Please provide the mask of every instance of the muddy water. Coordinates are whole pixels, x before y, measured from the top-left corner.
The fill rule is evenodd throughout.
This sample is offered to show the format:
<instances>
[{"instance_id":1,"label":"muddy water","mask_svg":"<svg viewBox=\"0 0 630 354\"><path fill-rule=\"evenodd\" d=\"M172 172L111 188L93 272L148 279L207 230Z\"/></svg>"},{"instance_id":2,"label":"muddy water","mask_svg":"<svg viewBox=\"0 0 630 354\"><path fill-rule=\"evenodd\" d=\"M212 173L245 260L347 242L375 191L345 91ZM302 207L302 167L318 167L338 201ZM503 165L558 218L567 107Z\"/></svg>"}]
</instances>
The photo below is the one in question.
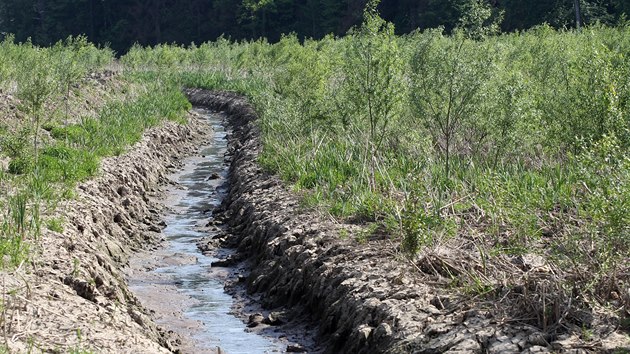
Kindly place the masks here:
<instances>
[{"instance_id":1,"label":"muddy water","mask_svg":"<svg viewBox=\"0 0 630 354\"><path fill-rule=\"evenodd\" d=\"M208 226L212 221L212 210L219 205L227 190L226 183L227 167L224 161L226 146L226 132L221 121L221 116L202 110L196 111L209 119L215 133L207 146L202 146L198 155L184 160L184 169L170 177L175 182L167 191L165 220L167 227L162 231L167 241L164 247L138 257L131 262L128 273L129 286L144 306L152 312L159 327L182 335L180 347L184 353L265 353L284 352L287 348L279 340L248 332L245 323L233 314L234 299L224 291L224 283L231 270L226 268L212 267L212 263L219 259L202 255L196 245L200 238L211 236L216 232L215 226Z\"/></svg>"}]
</instances>

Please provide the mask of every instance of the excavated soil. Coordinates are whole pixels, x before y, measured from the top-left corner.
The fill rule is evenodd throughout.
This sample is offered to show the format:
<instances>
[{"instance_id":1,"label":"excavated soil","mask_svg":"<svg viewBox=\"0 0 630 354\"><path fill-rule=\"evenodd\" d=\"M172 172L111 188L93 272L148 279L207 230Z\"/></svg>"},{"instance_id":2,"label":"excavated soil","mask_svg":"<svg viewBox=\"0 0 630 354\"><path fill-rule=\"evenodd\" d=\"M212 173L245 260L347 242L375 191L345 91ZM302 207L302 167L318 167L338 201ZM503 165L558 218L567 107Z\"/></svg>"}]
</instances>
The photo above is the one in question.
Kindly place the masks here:
<instances>
[{"instance_id":1,"label":"excavated soil","mask_svg":"<svg viewBox=\"0 0 630 354\"><path fill-rule=\"evenodd\" d=\"M267 310L290 308L292 318L308 318L318 328L319 340L327 353L522 353L561 352L573 353L606 352L628 347L628 337L609 327L596 335L601 339L588 343L575 335L553 336L520 319L498 316L501 311L494 311L491 304L482 307L474 298L464 297L421 271L420 266L403 257L394 243L386 238L373 238L361 244L353 240L357 226L339 224L315 211L302 210L297 198L277 176L266 172L255 162L262 148L255 112L245 99L235 94L191 89L186 91L191 103L227 113L231 120L233 131L230 141L231 165L229 179L232 187L223 204L224 215L231 227L224 244L238 248L241 257L249 259L252 271L241 279L250 294L258 297ZM339 237L341 228L350 237ZM217 243L210 240L206 247L210 249Z\"/></svg>"},{"instance_id":2,"label":"excavated soil","mask_svg":"<svg viewBox=\"0 0 630 354\"><path fill-rule=\"evenodd\" d=\"M99 177L79 185L76 191L77 197L57 207L57 213L66 220L63 235L46 229L38 242L32 264L24 264L12 273L2 273L4 300L4 322L3 335L9 350L17 352L66 352L76 350L118 353L168 353L171 346L129 290L121 270L136 251L158 244L161 240L160 231L164 225L160 218L160 205L153 201L160 193L159 185L167 181L166 174L176 168L180 157L192 152L203 138L204 123L191 115L186 126L168 122L145 132L143 138L124 155L103 160Z\"/></svg>"}]
</instances>

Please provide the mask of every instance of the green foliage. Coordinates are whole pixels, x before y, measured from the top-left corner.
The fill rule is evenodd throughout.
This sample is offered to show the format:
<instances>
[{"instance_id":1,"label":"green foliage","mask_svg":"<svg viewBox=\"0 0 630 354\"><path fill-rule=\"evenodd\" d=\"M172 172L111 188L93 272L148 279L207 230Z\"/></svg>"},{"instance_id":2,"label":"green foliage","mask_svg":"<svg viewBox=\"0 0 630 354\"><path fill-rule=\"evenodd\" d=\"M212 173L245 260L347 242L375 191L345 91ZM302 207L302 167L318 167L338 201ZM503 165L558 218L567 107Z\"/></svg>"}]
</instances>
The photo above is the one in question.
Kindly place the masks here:
<instances>
[{"instance_id":1,"label":"green foliage","mask_svg":"<svg viewBox=\"0 0 630 354\"><path fill-rule=\"evenodd\" d=\"M381 149L390 132L390 127L401 119L404 93L403 78L404 67L401 50L399 48L393 25L383 20L375 9L379 1L369 1L364 14L364 21L361 27L350 31L344 40L345 48L341 70L342 79L338 88L333 88L337 101L336 108L344 127L362 152L362 157L368 168L363 170L361 178L366 181L371 191L377 188L377 170L381 164Z\"/></svg>"},{"instance_id":2,"label":"green foliage","mask_svg":"<svg viewBox=\"0 0 630 354\"><path fill-rule=\"evenodd\" d=\"M402 234L402 240L401 247L403 251L413 256L419 252L423 246L432 246L434 242L434 238L437 230L441 229L443 225L443 221L439 215L439 210L437 213L427 209L424 205L420 205L418 200L414 197L407 199L399 216L400 230Z\"/></svg>"},{"instance_id":3,"label":"green foliage","mask_svg":"<svg viewBox=\"0 0 630 354\"><path fill-rule=\"evenodd\" d=\"M27 234L32 231L33 227L32 219L33 215L28 204L30 200L26 194L21 193L14 196L9 197L5 205L2 205L4 210L0 224L0 255L2 255L2 259L0 259L0 267L3 268L16 266L26 259L28 252L28 245L24 240Z\"/></svg>"},{"instance_id":4,"label":"green foliage","mask_svg":"<svg viewBox=\"0 0 630 354\"><path fill-rule=\"evenodd\" d=\"M31 120L33 147L36 163L39 155L39 145L40 129L42 122L47 119L44 109L44 106L55 92L54 78L52 74L52 68L49 55L47 51L35 49L30 55L22 56L18 58L19 62L17 70L17 95L21 103L18 108L28 116Z\"/></svg>"},{"instance_id":5,"label":"green foliage","mask_svg":"<svg viewBox=\"0 0 630 354\"><path fill-rule=\"evenodd\" d=\"M459 21L457 28L463 31L470 38L477 39L481 39L489 35L494 35L500 33L500 24L503 19L503 12L494 10L492 5L487 0L460 0L456 5L461 15Z\"/></svg>"},{"instance_id":6,"label":"green foliage","mask_svg":"<svg viewBox=\"0 0 630 354\"><path fill-rule=\"evenodd\" d=\"M94 153L84 149L68 147L63 144L58 143L44 149L38 166L41 173L45 174L47 180L57 182L69 182L71 183L84 180L95 175L98 170L99 162L98 158Z\"/></svg>"},{"instance_id":7,"label":"green foliage","mask_svg":"<svg viewBox=\"0 0 630 354\"><path fill-rule=\"evenodd\" d=\"M24 174L33 170L35 165L35 162L32 156L19 156L12 159L9 163L8 168L8 172L14 174L19 175Z\"/></svg>"},{"instance_id":8,"label":"green foliage","mask_svg":"<svg viewBox=\"0 0 630 354\"><path fill-rule=\"evenodd\" d=\"M451 154L455 151L465 149L465 134L469 134L485 120L480 111L484 85L489 81L491 73L491 57L488 46L467 40L459 34L450 39L437 32L429 32L419 36L417 49L411 61L412 81L410 96L417 115L424 126L431 135L433 144L444 158L444 168L446 179L450 177ZM480 144L480 141L473 141L472 144Z\"/></svg>"},{"instance_id":9,"label":"green foliage","mask_svg":"<svg viewBox=\"0 0 630 354\"><path fill-rule=\"evenodd\" d=\"M47 228L52 231L59 233L63 233L64 229L63 224L64 224L64 220L60 218L52 218L48 220L47 219L46 226Z\"/></svg>"},{"instance_id":10,"label":"green foliage","mask_svg":"<svg viewBox=\"0 0 630 354\"><path fill-rule=\"evenodd\" d=\"M122 153L126 148L139 140L145 129L155 126L165 119L185 123L184 112L190 108L190 104L174 84L162 84L154 81L141 83L146 91L137 98L119 102L109 102L100 111L97 118L84 117L77 123L70 123L68 114L70 93L81 85L86 75L107 65L113 60L113 53L107 49L99 49L87 42L86 37L71 37L48 48L35 47L30 43L16 44L11 36L0 44L1 71L7 75L0 80L0 85L19 99L19 114L0 125L0 154L9 158L8 173L0 170L0 183L3 187L0 202L6 201L7 212L0 216L0 253L5 267L12 267L29 258L29 243L36 242L42 227L42 212L52 212L61 197L72 197L72 190L76 183L94 176L98 171L100 158ZM65 109L63 124L52 118L51 109L63 105ZM57 231L62 230L61 223L51 218L45 226ZM161 56L157 63L162 66L172 64ZM44 128L51 134L43 134Z\"/></svg>"},{"instance_id":11,"label":"green foliage","mask_svg":"<svg viewBox=\"0 0 630 354\"><path fill-rule=\"evenodd\" d=\"M365 11L363 24L360 28L352 30L345 39L347 43L343 63L343 76L339 106L341 118L346 126L351 126L360 130L367 126L367 132L362 133L367 137L368 154L377 153L385 138L389 125L399 119L401 114L401 103L403 96L403 88L402 83L404 66L398 44L393 25L383 20L376 11L377 2L371 1Z\"/></svg>"},{"instance_id":12,"label":"green foliage","mask_svg":"<svg viewBox=\"0 0 630 354\"><path fill-rule=\"evenodd\" d=\"M592 240L599 245L601 256L600 262L615 264L617 260L621 261L630 251L630 158L627 148L623 147L616 135L605 136L575 158L580 166L579 175L583 183L582 198L585 198L581 204L582 211L592 218L591 227L588 231Z\"/></svg>"}]
</instances>

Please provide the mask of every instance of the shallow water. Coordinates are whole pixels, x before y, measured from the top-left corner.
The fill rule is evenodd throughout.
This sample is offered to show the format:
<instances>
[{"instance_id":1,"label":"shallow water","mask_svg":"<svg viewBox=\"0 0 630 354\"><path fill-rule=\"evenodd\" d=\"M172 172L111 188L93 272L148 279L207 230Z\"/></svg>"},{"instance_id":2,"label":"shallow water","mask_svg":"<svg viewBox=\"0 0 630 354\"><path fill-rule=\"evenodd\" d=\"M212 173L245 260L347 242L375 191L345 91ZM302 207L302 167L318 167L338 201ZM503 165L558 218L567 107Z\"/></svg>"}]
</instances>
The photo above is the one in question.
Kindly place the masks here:
<instances>
[{"instance_id":1,"label":"shallow water","mask_svg":"<svg viewBox=\"0 0 630 354\"><path fill-rule=\"evenodd\" d=\"M184 169L170 177L178 183L168 189L165 201L167 212L164 216L167 226L162 232L168 242L165 247L152 253L149 257L130 267L149 269L148 272L137 271L128 276L131 289L146 307L157 312L156 321L158 325L190 336L195 343L187 343L184 350L196 353L207 352L216 352L232 354L245 353L267 353L284 352L287 348L279 341L246 331L246 325L231 313L235 300L224 291L224 282L231 269L211 267L211 263L219 259L202 255L196 245L200 238L213 235L204 227L212 218L212 209L218 206L227 191L226 185L227 167L224 161L227 142L221 116L198 108L197 112L208 118L215 132L209 146L202 146L199 154L184 161ZM167 313L179 311L179 315L173 317ZM170 303L174 303L173 308L169 308Z\"/></svg>"}]
</instances>

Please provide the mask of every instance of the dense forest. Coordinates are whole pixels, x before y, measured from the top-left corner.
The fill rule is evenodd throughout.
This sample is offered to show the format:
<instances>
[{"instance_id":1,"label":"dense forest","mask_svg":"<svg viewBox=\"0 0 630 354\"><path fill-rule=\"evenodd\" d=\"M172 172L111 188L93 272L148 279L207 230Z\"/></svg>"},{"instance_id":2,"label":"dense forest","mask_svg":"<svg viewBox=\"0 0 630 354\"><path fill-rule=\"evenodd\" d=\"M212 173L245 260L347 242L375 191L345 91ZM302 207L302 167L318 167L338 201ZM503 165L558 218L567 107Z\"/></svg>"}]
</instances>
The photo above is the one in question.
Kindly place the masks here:
<instances>
[{"instance_id":1,"label":"dense forest","mask_svg":"<svg viewBox=\"0 0 630 354\"><path fill-rule=\"evenodd\" d=\"M236 40L264 37L275 43L284 33L294 32L301 38L320 38L329 33L344 35L349 28L360 23L366 0L192 0L73 0L3 0L0 4L0 33L14 33L18 41L25 41L30 37L34 44L47 45L72 35L85 34L91 42L109 46L120 53L125 52L132 44L151 45L159 43L177 43L184 44L205 42L223 36ZM423 29L443 26L448 30L452 29L463 14L469 11L471 3L479 3L479 0L386 0L381 3L379 9L383 17L394 24L398 33L407 33L419 28ZM508 32L525 29L543 23L558 27L575 27L575 0L484 0L493 10L495 18L500 20L502 30ZM625 21L630 9L630 0L580 0L581 21L586 24L598 22L613 24Z\"/></svg>"}]
</instances>

